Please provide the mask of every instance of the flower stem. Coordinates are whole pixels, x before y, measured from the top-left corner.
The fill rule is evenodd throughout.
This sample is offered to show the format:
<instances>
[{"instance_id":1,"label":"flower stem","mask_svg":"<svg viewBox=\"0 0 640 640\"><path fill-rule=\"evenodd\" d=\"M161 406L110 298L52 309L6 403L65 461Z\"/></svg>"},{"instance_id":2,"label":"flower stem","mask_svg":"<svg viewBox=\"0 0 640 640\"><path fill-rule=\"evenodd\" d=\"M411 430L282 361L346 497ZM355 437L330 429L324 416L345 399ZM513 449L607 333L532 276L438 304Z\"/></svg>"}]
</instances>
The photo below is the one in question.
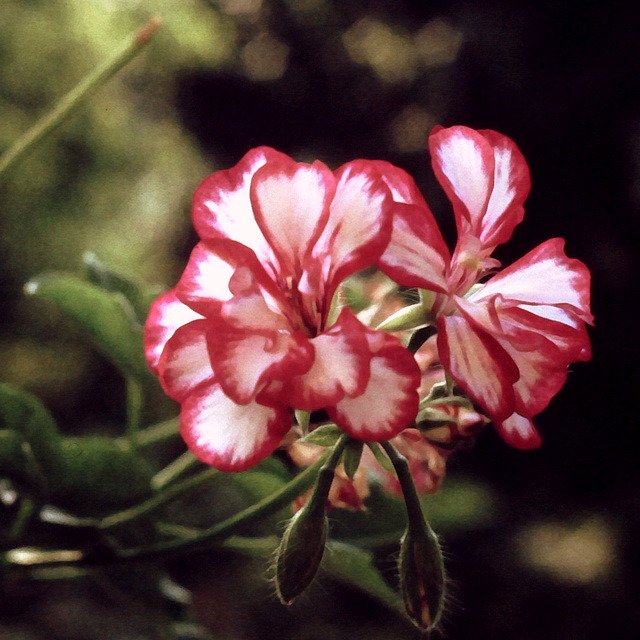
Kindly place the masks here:
<instances>
[{"instance_id":1,"label":"flower stem","mask_svg":"<svg viewBox=\"0 0 640 640\"><path fill-rule=\"evenodd\" d=\"M163 488L174 480L180 475L199 462L193 453L188 450L170 463L153 476L150 482L151 486L155 490L159 490Z\"/></svg>"},{"instance_id":2,"label":"flower stem","mask_svg":"<svg viewBox=\"0 0 640 640\"><path fill-rule=\"evenodd\" d=\"M100 86L136 56L153 36L162 22L160 17L154 16L142 27L129 37L126 43L119 48L113 56L91 72L60 100L53 110L40 119L11 145L0 158L0 178L14 164L20 159L55 128L95 89Z\"/></svg>"}]
</instances>

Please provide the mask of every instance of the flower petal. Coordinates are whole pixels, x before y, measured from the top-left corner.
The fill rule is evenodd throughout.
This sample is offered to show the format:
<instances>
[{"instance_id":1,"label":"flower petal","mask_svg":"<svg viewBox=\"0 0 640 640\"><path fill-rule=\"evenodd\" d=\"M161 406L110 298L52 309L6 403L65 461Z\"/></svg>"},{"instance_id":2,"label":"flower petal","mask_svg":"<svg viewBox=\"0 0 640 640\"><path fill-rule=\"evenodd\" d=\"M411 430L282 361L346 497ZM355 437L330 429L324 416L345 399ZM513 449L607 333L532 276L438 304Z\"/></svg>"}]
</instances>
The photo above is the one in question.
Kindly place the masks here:
<instances>
[{"instance_id":1,"label":"flower petal","mask_svg":"<svg viewBox=\"0 0 640 640\"><path fill-rule=\"evenodd\" d=\"M470 323L466 318L458 316L447 316L438 318L438 350L443 365L457 383L469 396L483 407L493 420L503 420L513 412L515 400L513 386L519 376L518 368L504 348L489 334Z\"/></svg>"},{"instance_id":2,"label":"flower petal","mask_svg":"<svg viewBox=\"0 0 640 640\"><path fill-rule=\"evenodd\" d=\"M238 404L246 404L252 401L267 384L274 380L287 382L292 377L309 369L313 360L313 348L303 332L284 332L264 327L252 330L237 330L218 324L210 328L208 337L209 351L213 368L217 379L227 395Z\"/></svg>"},{"instance_id":3,"label":"flower petal","mask_svg":"<svg viewBox=\"0 0 640 640\"><path fill-rule=\"evenodd\" d=\"M289 305L254 253L251 249L235 241L223 239L215 239L210 241L200 242L193 250L184 272L175 290L179 299L190 307L206 316L219 314L223 304L249 291L261 291L276 307Z\"/></svg>"},{"instance_id":4,"label":"flower petal","mask_svg":"<svg viewBox=\"0 0 640 640\"><path fill-rule=\"evenodd\" d=\"M203 319L193 321L178 328L168 342L162 354L158 368L161 383L166 393L177 402L181 402L197 387L204 382L213 380L214 375L210 360L206 341L207 321Z\"/></svg>"},{"instance_id":5,"label":"flower petal","mask_svg":"<svg viewBox=\"0 0 640 640\"><path fill-rule=\"evenodd\" d=\"M395 281L403 286L428 289L438 292L445 292L447 287L446 274L451 256L432 214L428 208L399 203L395 205L393 223L390 242L378 262L379 268Z\"/></svg>"},{"instance_id":6,"label":"flower petal","mask_svg":"<svg viewBox=\"0 0 640 640\"><path fill-rule=\"evenodd\" d=\"M459 238L468 234L480 239L483 255L487 255L497 246L507 241L511 236L515 227L522 221L524 214L523 204L530 190L530 179L527 163L513 141L507 137L492 130L476 131L467 127L457 126L446 129L435 129L429 139L434 171L453 205Z\"/></svg>"},{"instance_id":7,"label":"flower petal","mask_svg":"<svg viewBox=\"0 0 640 640\"><path fill-rule=\"evenodd\" d=\"M592 323L593 317L590 312L590 274L587 268L581 261L568 258L564 252L564 239L554 238L544 242L492 278L478 291L469 298L474 301L480 301L497 294L501 295L506 299L523 303L556 306L569 309L585 322Z\"/></svg>"},{"instance_id":8,"label":"flower petal","mask_svg":"<svg viewBox=\"0 0 640 640\"><path fill-rule=\"evenodd\" d=\"M254 402L244 405L238 405L226 396L218 384L201 385L183 402L180 416L181 434L190 450L203 462L224 471L243 471L258 463L273 452L291 427L291 418L285 406L265 406Z\"/></svg>"},{"instance_id":9,"label":"flower petal","mask_svg":"<svg viewBox=\"0 0 640 640\"><path fill-rule=\"evenodd\" d=\"M331 419L346 432L355 438L372 441L378 441L388 439L396 435L414 421L418 410L418 397L417 390L420 384L420 371L415 360L409 351L393 336L370 329L368 335L370 349L373 355L370 365L370 377L367 385L362 394L355 397L345 397L333 407L326 407Z\"/></svg>"},{"instance_id":10,"label":"flower petal","mask_svg":"<svg viewBox=\"0 0 640 640\"><path fill-rule=\"evenodd\" d=\"M148 366L153 373L158 374L158 366L162 352L167 342L179 327L203 317L184 304L176 297L175 290L169 290L154 301L152 305L145 324L144 337L144 348Z\"/></svg>"},{"instance_id":11,"label":"flower petal","mask_svg":"<svg viewBox=\"0 0 640 640\"><path fill-rule=\"evenodd\" d=\"M345 396L354 396L362 393L369 379L371 355L367 338L368 329L358 320L350 309L345 308L331 328L322 334L310 340L315 352L312 367L305 374L294 377L286 387L286 395L289 404L297 409L313 411L335 404Z\"/></svg>"},{"instance_id":12,"label":"flower petal","mask_svg":"<svg viewBox=\"0 0 640 640\"><path fill-rule=\"evenodd\" d=\"M521 222L524 216L523 204L529 193L531 185L528 166L521 152L510 138L492 130L479 131L490 144L493 150L495 163L494 184L486 212L483 218L480 238L484 248L493 248L509 240L515 227Z\"/></svg>"},{"instance_id":13,"label":"flower petal","mask_svg":"<svg viewBox=\"0 0 640 640\"><path fill-rule=\"evenodd\" d=\"M514 413L503 421L493 423L499 434L506 443L516 448L528 450L539 447L541 443L540 437L531 420L516 413Z\"/></svg>"},{"instance_id":14,"label":"flower petal","mask_svg":"<svg viewBox=\"0 0 640 640\"><path fill-rule=\"evenodd\" d=\"M322 277L325 287L325 297L330 300L337 286L348 276L361 269L373 265L388 243L391 230L391 207L393 203L389 189L375 167L376 163L363 160L357 160L344 165L337 170L335 176L337 184L335 195L331 204L329 218L320 237L313 250L313 258L322 262Z\"/></svg>"},{"instance_id":15,"label":"flower petal","mask_svg":"<svg viewBox=\"0 0 640 640\"><path fill-rule=\"evenodd\" d=\"M453 205L459 236L472 230L478 236L481 230L481 223L486 211L494 185L495 160L490 144L480 132L463 126L454 126L447 129L436 127L429 136L429 145L434 173Z\"/></svg>"},{"instance_id":16,"label":"flower petal","mask_svg":"<svg viewBox=\"0 0 640 640\"><path fill-rule=\"evenodd\" d=\"M194 194L193 213L193 222L196 230L202 239L227 238L237 241L252 249L265 266L275 263L272 251L255 219L250 197L250 186L252 178L259 168L270 162L292 161L286 155L268 147L259 147L249 151L233 168L216 172L203 181Z\"/></svg>"},{"instance_id":17,"label":"flower petal","mask_svg":"<svg viewBox=\"0 0 640 640\"><path fill-rule=\"evenodd\" d=\"M327 222L329 215L329 206L335 192L335 179L327 167L318 161L311 165L296 162L286 157L270 161L256 172L251 183L250 194L256 221L279 261L281 277L299 278L306 260Z\"/></svg>"}]
</instances>

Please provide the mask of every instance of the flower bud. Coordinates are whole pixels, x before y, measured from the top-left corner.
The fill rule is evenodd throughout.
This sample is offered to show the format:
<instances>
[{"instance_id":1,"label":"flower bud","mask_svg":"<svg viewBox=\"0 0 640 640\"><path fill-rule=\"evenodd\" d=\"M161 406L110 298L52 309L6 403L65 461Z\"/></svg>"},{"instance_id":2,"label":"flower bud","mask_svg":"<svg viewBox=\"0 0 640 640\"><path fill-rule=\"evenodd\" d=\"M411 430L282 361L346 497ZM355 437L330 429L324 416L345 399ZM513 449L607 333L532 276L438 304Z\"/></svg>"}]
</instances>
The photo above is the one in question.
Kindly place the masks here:
<instances>
[{"instance_id":1,"label":"flower bud","mask_svg":"<svg viewBox=\"0 0 640 640\"><path fill-rule=\"evenodd\" d=\"M312 499L292 517L283 536L276 555L276 569L275 584L278 597L283 604L290 604L309 586L316 574L324 553L328 524L324 501Z\"/></svg>"},{"instance_id":2,"label":"flower bud","mask_svg":"<svg viewBox=\"0 0 640 640\"><path fill-rule=\"evenodd\" d=\"M410 527L401 540L399 563L400 583L407 613L413 622L419 627L426 630L432 630L437 624L443 611L445 590L445 574L442 553L436 535L428 526L422 527Z\"/></svg>"}]
</instances>

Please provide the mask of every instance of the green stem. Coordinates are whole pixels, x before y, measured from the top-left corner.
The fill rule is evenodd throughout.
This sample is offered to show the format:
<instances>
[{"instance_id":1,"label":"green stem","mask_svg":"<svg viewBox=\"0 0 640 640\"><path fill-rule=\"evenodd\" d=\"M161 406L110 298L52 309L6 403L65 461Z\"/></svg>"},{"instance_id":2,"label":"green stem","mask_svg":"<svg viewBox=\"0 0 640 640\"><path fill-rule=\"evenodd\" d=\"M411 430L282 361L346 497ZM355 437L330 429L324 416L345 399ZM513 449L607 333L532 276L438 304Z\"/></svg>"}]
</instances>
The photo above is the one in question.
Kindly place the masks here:
<instances>
[{"instance_id":1,"label":"green stem","mask_svg":"<svg viewBox=\"0 0 640 640\"><path fill-rule=\"evenodd\" d=\"M20 159L56 127L94 90L106 81L136 56L153 36L162 22L161 18L154 16L127 40L110 59L106 61L91 72L60 100L53 110L38 121L12 144L0 158L0 178L14 164Z\"/></svg>"},{"instance_id":2,"label":"green stem","mask_svg":"<svg viewBox=\"0 0 640 640\"><path fill-rule=\"evenodd\" d=\"M142 516L164 504L192 488L199 485L220 474L218 470L210 467L198 474L192 476L166 489L161 493L149 499L142 503L128 509L110 515L104 518L100 521L99 526L102 530L118 526Z\"/></svg>"},{"instance_id":3,"label":"green stem","mask_svg":"<svg viewBox=\"0 0 640 640\"><path fill-rule=\"evenodd\" d=\"M126 382L127 407L126 428L126 436L132 449L135 449L137 442L136 436L139 431L142 421L143 404L144 404L143 388L139 381L131 377L127 377Z\"/></svg>"},{"instance_id":4,"label":"green stem","mask_svg":"<svg viewBox=\"0 0 640 640\"><path fill-rule=\"evenodd\" d=\"M402 491L407 511L409 531L425 532L429 527L424 517L420 501L406 458L398 453L396 449L388 442L382 442L381 445L384 449L392 463L396 472Z\"/></svg>"},{"instance_id":5,"label":"green stem","mask_svg":"<svg viewBox=\"0 0 640 640\"><path fill-rule=\"evenodd\" d=\"M150 482L151 486L154 490L161 490L186 471L193 466L200 463L192 452L188 450L153 476Z\"/></svg>"},{"instance_id":6,"label":"green stem","mask_svg":"<svg viewBox=\"0 0 640 640\"><path fill-rule=\"evenodd\" d=\"M141 447L158 443L178 435L179 429L179 418L176 417L148 427L134 434L133 440L136 447ZM130 441L126 438L118 438L117 442L125 447Z\"/></svg>"}]
</instances>

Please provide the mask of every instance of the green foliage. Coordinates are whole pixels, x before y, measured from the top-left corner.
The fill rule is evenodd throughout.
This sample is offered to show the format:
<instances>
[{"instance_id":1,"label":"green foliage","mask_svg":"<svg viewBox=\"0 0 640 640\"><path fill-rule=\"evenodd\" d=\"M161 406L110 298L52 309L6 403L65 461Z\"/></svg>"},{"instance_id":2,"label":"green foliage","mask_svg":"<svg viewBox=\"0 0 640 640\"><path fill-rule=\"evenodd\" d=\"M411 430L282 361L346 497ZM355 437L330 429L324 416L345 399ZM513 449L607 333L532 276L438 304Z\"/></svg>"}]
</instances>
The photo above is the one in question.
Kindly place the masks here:
<instances>
[{"instance_id":1,"label":"green foliage","mask_svg":"<svg viewBox=\"0 0 640 640\"><path fill-rule=\"evenodd\" d=\"M55 304L78 323L86 332L97 349L108 358L126 375L141 380L155 381L155 377L149 372L145 360L142 342L142 327L138 320L131 304L123 294L117 291L108 291L72 275L61 273L47 273L32 280L24 287L27 293L38 298Z\"/></svg>"}]
</instances>

